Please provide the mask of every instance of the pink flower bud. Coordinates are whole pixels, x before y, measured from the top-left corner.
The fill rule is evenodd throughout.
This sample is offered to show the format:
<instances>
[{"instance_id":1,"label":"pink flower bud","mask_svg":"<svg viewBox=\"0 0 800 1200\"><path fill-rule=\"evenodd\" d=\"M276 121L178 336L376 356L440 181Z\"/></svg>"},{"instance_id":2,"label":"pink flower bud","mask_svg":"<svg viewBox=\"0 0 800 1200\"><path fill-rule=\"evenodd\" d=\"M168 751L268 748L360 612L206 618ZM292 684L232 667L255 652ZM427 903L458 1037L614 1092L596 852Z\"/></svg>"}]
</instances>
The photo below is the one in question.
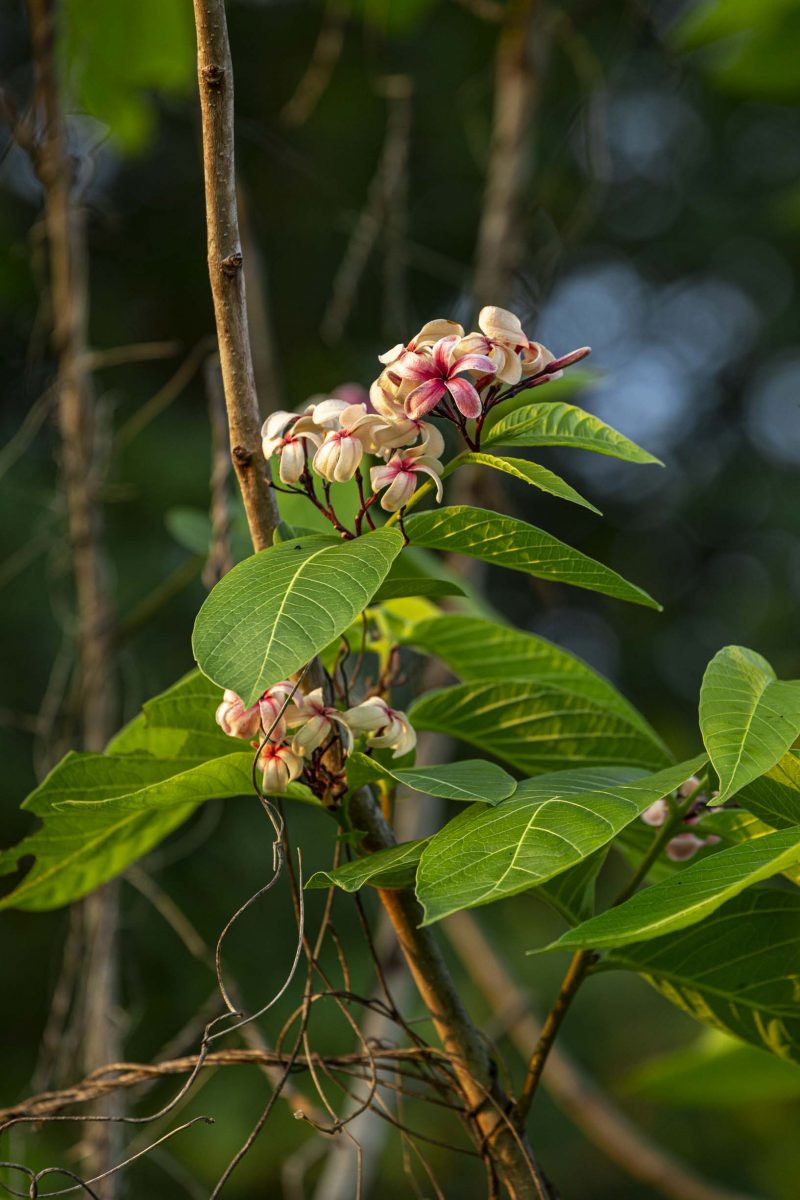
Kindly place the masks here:
<instances>
[{"instance_id":1,"label":"pink flower bud","mask_svg":"<svg viewBox=\"0 0 800 1200\"><path fill-rule=\"evenodd\" d=\"M233 737L247 739L252 739L260 733L261 727L261 715L258 703L246 709L241 699L233 690L226 689L222 701L216 710L215 717L217 723L226 735Z\"/></svg>"},{"instance_id":2,"label":"pink flower bud","mask_svg":"<svg viewBox=\"0 0 800 1200\"><path fill-rule=\"evenodd\" d=\"M299 778L303 770L303 760L288 747L270 741L264 746L259 755L259 766L262 771L262 779L263 789L266 794L281 795L287 790L289 783Z\"/></svg>"},{"instance_id":3,"label":"pink flower bud","mask_svg":"<svg viewBox=\"0 0 800 1200\"><path fill-rule=\"evenodd\" d=\"M668 842L666 849L666 854L672 861L679 862L692 858L705 843L703 839L698 838L695 834L687 832L679 834Z\"/></svg>"},{"instance_id":4,"label":"pink flower bud","mask_svg":"<svg viewBox=\"0 0 800 1200\"><path fill-rule=\"evenodd\" d=\"M662 827L669 815L669 807L665 798L661 798L655 802L640 815L640 819L649 826L656 828Z\"/></svg>"}]
</instances>

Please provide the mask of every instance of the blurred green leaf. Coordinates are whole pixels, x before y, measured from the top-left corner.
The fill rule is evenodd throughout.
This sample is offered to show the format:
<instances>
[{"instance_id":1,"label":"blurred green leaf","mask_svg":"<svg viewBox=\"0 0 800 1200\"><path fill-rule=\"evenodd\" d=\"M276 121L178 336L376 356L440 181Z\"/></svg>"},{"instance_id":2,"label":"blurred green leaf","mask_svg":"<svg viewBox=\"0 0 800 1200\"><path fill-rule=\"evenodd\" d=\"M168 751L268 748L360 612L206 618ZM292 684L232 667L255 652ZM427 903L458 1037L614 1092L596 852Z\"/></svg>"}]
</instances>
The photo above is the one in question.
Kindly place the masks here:
<instances>
[{"instance_id":1,"label":"blurred green leaf","mask_svg":"<svg viewBox=\"0 0 800 1200\"><path fill-rule=\"evenodd\" d=\"M176 95L189 93L195 85L195 40L191 6L181 0L66 0L64 4L62 45L67 58L69 79L80 106L108 127L113 139L124 152L136 152L144 149L154 130L156 109L151 93L160 92Z\"/></svg>"},{"instance_id":2,"label":"blurred green leaf","mask_svg":"<svg viewBox=\"0 0 800 1200\"><path fill-rule=\"evenodd\" d=\"M711 75L721 87L741 95L775 101L793 101L800 95L800 76L797 69L797 49L800 38L800 10L795 0L706 0L688 8L685 15L673 28L671 40L678 50L685 52L702 50Z\"/></svg>"}]
</instances>

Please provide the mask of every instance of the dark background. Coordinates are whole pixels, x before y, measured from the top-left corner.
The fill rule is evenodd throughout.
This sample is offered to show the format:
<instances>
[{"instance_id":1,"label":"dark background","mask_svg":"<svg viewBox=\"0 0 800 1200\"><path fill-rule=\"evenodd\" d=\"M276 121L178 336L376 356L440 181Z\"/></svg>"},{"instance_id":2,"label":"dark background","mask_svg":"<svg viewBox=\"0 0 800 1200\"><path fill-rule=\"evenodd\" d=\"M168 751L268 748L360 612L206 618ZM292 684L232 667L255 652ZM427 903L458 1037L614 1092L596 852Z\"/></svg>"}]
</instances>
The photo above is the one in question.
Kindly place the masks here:
<instances>
[{"instance_id":1,"label":"dark background","mask_svg":"<svg viewBox=\"0 0 800 1200\"><path fill-rule=\"evenodd\" d=\"M665 460L665 471L578 453L544 456L604 510L605 518L509 487L516 510L645 587L665 605L663 615L517 577L488 578L490 598L510 619L579 653L614 680L681 755L697 749L696 696L705 663L726 642L752 646L784 677L798 675L797 603L800 592L799 256L800 216L800 12L794 0L696 4L598 2L542 5L538 105L530 136L531 172L522 224L526 255L514 281L515 307L529 332L559 354L588 342L595 381L579 401ZM497 27L466 0L356 0L342 10L343 45L319 101L302 124L290 124L285 110L309 64L326 9L299 2L230 4L241 182L268 303L280 402L288 408L351 379L367 385L378 371L376 355L435 315L472 321L470 286L486 174ZM73 98L70 134L91 235L91 345L99 350L150 341L178 343L163 358L100 368L95 379L109 437L118 439L105 494L116 603L124 619L168 579L185 584L124 642L118 664L126 718L192 665L189 635L204 590L186 543L187 510L207 511L210 456L203 370L134 437L127 424L213 330L207 276L191 16L189 0L68 0L62 42ZM2 845L13 843L31 824L17 805L64 748L59 709L68 690L73 626L69 560L55 464L56 434L40 398L52 376L39 187L24 154L4 133L0 185L0 356L3 377L0 518ZM698 1096L628 1100L643 1126L703 1170L755 1194L791 1200L799 1167L794 1103L751 1100L733 1085L720 1109ZM125 1025L129 1058L155 1055L210 993L213 981L136 889L123 884ZM208 940L262 876L267 852L258 812L241 800L201 818L150 866ZM617 1094L636 1064L699 1038L699 1029L631 977L602 978L587 987L569 1020L565 1042ZM28 1086L58 964L66 916L6 912L2 918L2 1103L9 1103ZM190 1110L216 1113L216 1130L186 1133L128 1177L130 1196L202 1195L259 1111L267 1084L243 1071L210 1080ZM359 278L341 338L324 323L348 240L365 204L387 132L383 77L408 76L414 89L405 184ZM566 1197L637 1200L649 1194L604 1160L543 1097L536 1114L533 1140ZM557 922L525 896L480 916L541 1008L563 965L523 957ZM252 996L268 995L292 953L288 900L253 915L239 937L237 971ZM278 1193L277 1163L308 1135L281 1107L229 1188L230 1197ZM0 59L6 87L24 104L31 74L23 4L0 4ZM293 834L322 864L330 833L317 815L292 812ZM449 1159L448 1197L484 1194L470 1159ZM410 1195L394 1143L383 1165L380 1196ZM50 1162L53 1143L17 1141L13 1153ZM322 1023L321 1039L348 1035Z\"/></svg>"}]
</instances>

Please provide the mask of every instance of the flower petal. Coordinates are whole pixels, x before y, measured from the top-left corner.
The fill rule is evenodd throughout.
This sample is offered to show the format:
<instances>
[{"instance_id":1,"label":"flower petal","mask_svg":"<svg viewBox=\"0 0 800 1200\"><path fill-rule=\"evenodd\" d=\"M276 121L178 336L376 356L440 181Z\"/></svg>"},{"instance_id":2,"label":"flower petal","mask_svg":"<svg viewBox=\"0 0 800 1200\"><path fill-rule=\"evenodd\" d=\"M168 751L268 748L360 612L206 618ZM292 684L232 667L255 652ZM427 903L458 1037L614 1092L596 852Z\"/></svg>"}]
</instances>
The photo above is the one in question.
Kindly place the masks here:
<instances>
[{"instance_id":1,"label":"flower petal","mask_svg":"<svg viewBox=\"0 0 800 1200\"><path fill-rule=\"evenodd\" d=\"M462 415L467 418L475 418L479 416L482 410L481 400L474 386L468 380L458 377L448 380L446 387Z\"/></svg>"},{"instance_id":2,"label":"flower petal","mask_svg":"<svg viewBox=\"0 0 800 1200\"><path fill-rule=\"evenodd\" d=\"M393 372L402 378L416 382L422 382L434 378L438 372L432 360L414 352L408 352L392 365Z\"/></svg>"},{"instance_id":3,"label":"flower petal","mask_svg":"<svg viewBox=\"0 0 800 1200\"><path fill-rule=\"evenodd\" d=\"M414 419L419 419L434 409L439 401L445 393L446 388L443 380L437 377L429 379L411 392L405 402L405 410L408 416Z\"/></svg>"},{"instance_id":4,"label":"flower petal","mask_svg":"<svg viewBox=\"0 0 800 1200\"><path fill-rule=\"evenodd\" d=\"M497 363L487 356L479 354L469 353L459 358L454 365L453 369L454 373L461 373L465 371L474 371L481 374L494 374L497 370Z\"/></svg>"}]
</instances>

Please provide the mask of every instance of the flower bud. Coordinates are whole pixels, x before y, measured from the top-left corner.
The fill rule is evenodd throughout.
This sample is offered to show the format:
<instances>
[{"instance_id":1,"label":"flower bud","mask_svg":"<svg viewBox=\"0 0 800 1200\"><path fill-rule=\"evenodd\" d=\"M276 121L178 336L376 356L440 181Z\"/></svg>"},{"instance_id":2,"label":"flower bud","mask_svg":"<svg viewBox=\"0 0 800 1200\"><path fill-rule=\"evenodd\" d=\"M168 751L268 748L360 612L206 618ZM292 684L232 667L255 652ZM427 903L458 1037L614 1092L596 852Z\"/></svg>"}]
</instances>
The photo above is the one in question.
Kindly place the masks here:
<instances>
[{"instance_id":1,"label":"flower bud","mask_svg":"<svg viewBox=\"0 0 800 1200\"><path fill-rule=\"evenodd\" d=\"M667 857L676 862L685 861L693 857L704 844L704 840L689 831L677 835L668 842L666 848Z\"/></svg>"},{"instance_id":2,"label":"flower bud","mask_svg":"<svg viewBox=\"0 0 800 1200\"><path fill-rule=\"evenodd\" d=\"M263 792L268 795L280 795L286 792L289 783L299 778L303 770L303 759L288 747L270 741L265 744L259 755L258 764L262 772Z\"/></svg>"},{"instance_id":3,"label":"flower bud","mask_svg":"<svg viewBox=\"0 0 800 1200\"><path fill-rule=\"evenodd\" d=\"M416 744L416 734L404 712L391 708L382 697L371 697L343 714L353 733L365 733L369 744L374 747L391 749L395 758L401 757L413 750Z\"/></svg>"},{"instance_id":4,"label":"flower bud","mask_svg":"<svg viewBox=\"0 0 800 1200\"><path fill-rule=\"evenodd\" d=\"M258 703L246 709L242 700L233 690L225 689L222 701L216 710L215 717L217 723L226 735L233 737L247 739L251 739L257 736L261 730L261 715Z\"/></svg>"},{"instance_id":5,"label":"flower bud","mask_svg":"<svg viewBox=\"0 0 800 1200\"><path fill-rule=\"evenodd\" d=\"M662 827L669 815L669 807L665 798L661 798L647 808L644 812L640 814L640 819L649 826L656 828Z\"/></svg>"}]
</instances>

